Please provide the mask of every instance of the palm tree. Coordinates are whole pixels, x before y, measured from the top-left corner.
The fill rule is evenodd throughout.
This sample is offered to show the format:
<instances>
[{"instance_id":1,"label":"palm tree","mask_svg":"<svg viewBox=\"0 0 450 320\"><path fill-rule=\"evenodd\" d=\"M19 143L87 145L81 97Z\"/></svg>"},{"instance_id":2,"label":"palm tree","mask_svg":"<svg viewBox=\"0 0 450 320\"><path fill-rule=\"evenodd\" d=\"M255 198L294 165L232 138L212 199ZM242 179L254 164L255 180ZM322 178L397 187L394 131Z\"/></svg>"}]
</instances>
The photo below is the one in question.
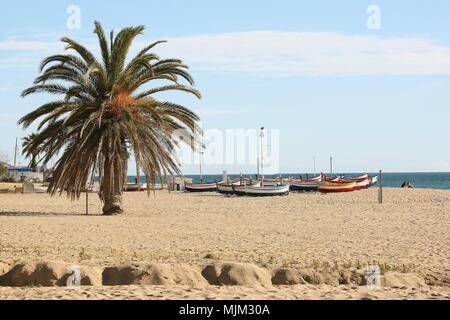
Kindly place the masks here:
<instances>
[{"instance_id":1,"label":"palm tree","mask_svg":"<svg viewBox=\"0 0 450 320\"><path fill-rule=\"evenodd\" d=\"M22 154L26 156L27 158L31 158L29 165L33 172L37 172L37 165L39 154L43 151L39 149L41 148L33 148L32 150L28 151L37 135L36 133L32 133L27 136L23 138L22 139Z\"/></svg>"},{"instance_id":2,"label":"palm tree","mask_svg":"<svg viewBox=\"0 0 450 320\"><path fill-rule=\"evenodd\" d=\"M75 52L47 57L41 64L41 75L36 78L33 86L23 91L22 96L43 92L51 94L62 95L60 99L46 103L19 120L24 129L43 116L38 126L39 131L28 149L29 153L40 148L45 150L44 163L62 152L54 167L53 178L47 191L53 195L64 191L73 199L79 198L82 191L94 181L96 174L101 176L99 197L103 202L103 213L109 215L123 212L122 193L127 171L127 159L132 152L139 166L146 176L148 186L157 180L164 181L169 174L181 174L179 165L174 156L174 149L178 142L175 136L180 130L187 139L180 140L195 145L200 131L197 126L198 116L186 107L167 101L159 101L153 94L174 90L188 92L200 98L200 94L194 87L194 82L187 70L187 66L177 59L161 59L149 50L164 41L157 41L145 47L132 59L127 60L127 56L134 39L145 31L143 26L123 28L116 36L112 30L108 41L99 22L95 22L94 32L98 38L101 55L100 60L84 46L73 40L65 37L60 40L67 44L66 49ZM188 83L180 83L180 79Z\"/></svg>"}]
</instances>

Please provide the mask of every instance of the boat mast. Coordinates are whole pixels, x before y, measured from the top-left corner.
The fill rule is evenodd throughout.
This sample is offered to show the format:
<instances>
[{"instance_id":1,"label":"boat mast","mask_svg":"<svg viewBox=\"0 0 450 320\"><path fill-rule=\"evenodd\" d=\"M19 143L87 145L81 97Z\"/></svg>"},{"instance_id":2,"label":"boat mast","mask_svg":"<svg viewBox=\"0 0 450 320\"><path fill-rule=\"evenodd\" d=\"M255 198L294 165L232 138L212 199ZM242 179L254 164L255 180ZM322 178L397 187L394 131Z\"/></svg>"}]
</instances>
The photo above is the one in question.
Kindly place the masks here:
<instances>
[{"instance_id":1,"label":"boat mast","mask_svg":"<svg viewBox=\"0 0 450 320\"><path fill-rule=\"evenodd\" d=\"M333 158L334 157L330 156L330 175L334 174L333 173Z\"/></svg>"},{"instance_id":2,"label":"boat mast","mask_svg":"<svg viewBox=\"0 0 450 320\"><path fill-rule=\"evenodd\" d=\"M260 173L260 159L261 158L257 157L257 179L259 177Z\"/></svg>"},{"instance_id":3,"label":"boat mast","mask_svg":"<svg viewBox=\"0 0 450 320\"><path fill-rule=\"evenodd\" d=\"M203 152L203 135L202 133L201 140L201 141L199 153L200 160L199 167L200 179L200 183L204 182L203 181L202 172L202 168Z\"/></svg>"},{"instance_id":4,"label":"boat mast","mask_svg":"<svg viewBox=\"0 0 450 320\"><path fill-rule=\"evenodd\" d=\"M316 171L316 158L317 157L313 156L313 170L314 170L313 174L315 175Z\"/></svg>"},{"instance_id":5,"label":"boat mast","mask_svg":"<svg viewBox=\"0 0 450 320\"><path fill-rule=\"evenodd\" d=\"M265 127L261 127L260 130L260 154L260 170L261 178L264 178L263 168L264 164L263 159L263 146L264 130L263 132L264 128Z\"/></svg>"}]
</instances>

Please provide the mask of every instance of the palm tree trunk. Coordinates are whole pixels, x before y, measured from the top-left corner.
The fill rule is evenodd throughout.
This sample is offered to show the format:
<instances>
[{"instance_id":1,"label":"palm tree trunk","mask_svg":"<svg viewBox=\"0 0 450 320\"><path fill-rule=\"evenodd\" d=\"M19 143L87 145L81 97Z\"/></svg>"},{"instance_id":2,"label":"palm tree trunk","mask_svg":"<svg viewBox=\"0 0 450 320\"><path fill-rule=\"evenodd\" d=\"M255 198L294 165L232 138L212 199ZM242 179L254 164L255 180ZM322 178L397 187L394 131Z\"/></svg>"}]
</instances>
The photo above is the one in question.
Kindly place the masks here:
<instances>
[{"instance_id":1,"label":"palm tree trunk","mask_svg":"<svg viewBox=\"0 0 450 320\"><path fill-rule=\"evenodd\" d=\"M36 156L34 155L32 155L32 160L31 158L30 166L32 170L33 174L34 173L38 172L38 170L36 162Z\"/></svg>"},{"instance_id":2,"label":"palm tree trunk","mask_svg":"<svg viewBox=\"0 0 450 320\"><path fill-rule=\"evenodd\" d=\"M102 199L104 203L103 210L103 215L113 215L123 213L122 198L122 193L120 179L122 179L122 176L117 168L114 168L114 162L110 159L105 159L103 176L102 183Z\"/></svg>"}]
</instances>

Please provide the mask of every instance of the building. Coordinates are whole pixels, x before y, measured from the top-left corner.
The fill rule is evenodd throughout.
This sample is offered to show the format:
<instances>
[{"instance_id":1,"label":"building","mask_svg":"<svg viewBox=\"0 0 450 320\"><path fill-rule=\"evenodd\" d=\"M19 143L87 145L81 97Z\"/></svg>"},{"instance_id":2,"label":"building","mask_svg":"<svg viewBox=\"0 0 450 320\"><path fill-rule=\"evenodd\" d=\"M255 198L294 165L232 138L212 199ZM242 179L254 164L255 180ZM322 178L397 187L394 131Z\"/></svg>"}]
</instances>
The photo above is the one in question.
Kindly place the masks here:
<instances>
[{"instance_id":1,"label":"building","mask_svg":"<svg viewBox=\"0 0 450 320\"><path fill-rule=\"evenodd\" d=\"M39 169L38 172L32 172L32 169L26 166L18 166L14 167L14 166L7 165L7 177L11 178L16 181L27 180L36 180L43 181L43 172Z\"/></svg>"}]
</instances>

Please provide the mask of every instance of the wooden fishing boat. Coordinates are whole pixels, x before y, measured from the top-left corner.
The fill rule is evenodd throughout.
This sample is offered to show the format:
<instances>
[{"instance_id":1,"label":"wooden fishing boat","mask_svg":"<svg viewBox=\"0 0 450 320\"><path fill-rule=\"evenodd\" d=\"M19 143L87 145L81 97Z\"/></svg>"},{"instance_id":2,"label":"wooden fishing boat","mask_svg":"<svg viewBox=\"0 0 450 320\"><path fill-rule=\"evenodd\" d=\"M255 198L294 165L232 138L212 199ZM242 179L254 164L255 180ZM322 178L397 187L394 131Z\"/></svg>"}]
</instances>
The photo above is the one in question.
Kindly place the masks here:
<instances>
[{"instance_id":1,"label":"wooden fishing boat","mask_svg":"<svg viewBox=\"0 0 450 320\"><path fill-rule=\"evenodd\" d=\"M318 176L305 179L302 180L304 181L322 181L323 177L323 175L322 174L318 175Z\"/></svg>"},{"instance_id":2,"label":"wooden fishing boat","mask_svg":"<svg viewBox=\"0 0 450 320\"><path fill-rule=\"evenodd\" d=\"M189 192L212 192L216 191L217 187L217 186L216 182L208 183L186 183L185 181L185 190Z\"/></svg>"},{"instance_id":3,"label":"wooden fishing boat","mask_svg":"<svg viewBox=\"0 0 450 320\"><path fill-rule=\"evenodd\" d=\"M245 195L252 196L273 196L288 195L289 193L289 185L283 185L279 186L245 186L244 191L245 189Z\"/></svg>"},{"instance_id":4,"label":"wooden fishing boat","mask_svg":"<svg viewBox=\"0 0 450 320\"><path fill-rule=\"evenodd\" d=\"M301 191L306 192L317 191L320 184L320 181L298 180L292 180L290 184L290 190L293 191Z\"/></svg>"},{"instance_id":5,"label":"wooden fishing boat","mask_svg":"<svg viewBox=\"0 0 450 320\"><path fill-rule=\"evenodd\" d=\"M274 181L268 181L264 179L265 180L260 180L261 185L264 186L278 186L282 184L282 182L278 180Z\"/></svg>"},{"instance_id":6,"label":"wooden fishing boat","mask_svg":"<svg viewBox=\"0 0 450 320\"><path fill-rule=\"evenodd\" d=\"M324 193L348 192L355 191L356 189L356 184L355 180L350 182L325 182L319 185L318 190L319 192Z\"/></svg>"},{"instance_id":7,"label":"wooden fishing boat","mask_svg":"<svg viewBox=\"0 0 450 320\"><path fill-rule=\"evenodd\" d=\"M273 179L267 178L261 179L263 178L258 178L257 180L261 181L263 180L269 182L279 182L283 179L281 178L277 178Z\"/></svg>"},{"instance_id":8,"label":"wooden fishing boat","mask_svg":"<svg viewBox=\"0 0 450 320\"><path fill-rule=\"evenodd\" d=\"M351 179L356 182L356 189L358 190L368 188L370 185L372 177L367 177L365 178L353 180L355 179Z\"/></svg>"},{"instance_id":9,"label":"wooden fishing boat","mask_svg":"<svg viewBox=\"0 0 450 320\"><path fill-rule=\"evenodd\" d=\"M367 178L370 176L367 174L364 174L350 178L353 180L358 180Z\"/></svg>"},{"instance_id":10,"label":"wooden fishing boat","mask_svg":"<svg viewBox=\"0 0 450 320\"><path fill-rule=\"evenodd\" d=\"M326 176L324 180L326 182L339 182L343 181L341 177L337 176L338 177L332 177ZM344 182L346 182L345 180Z\"/></svg>"},{"instance_id":11,"label":"wooden fishing boat","mask_svg":"<svg viewBox=\"0 0 450 320\"><path fill-rule=\"evenodd\" d=\"M233 183L217 183L216 186L216 191L221 194L228 195L234 194L233 187Z\"/></svg>"},{"instance_id":12,"label":"wooden fishing boat","mask_svg":"<svg viewBox=\"0 0 450 320\"><path fill-rule=\"evenodd\" d=\"M242 185L233 185L232 188L235 195L242 196L246 194L246 187L248 187L244 184Z\"/></svg>"},{"instance_id":13,"label":"wooden fishing boat","mask_svg":"<svg viewBox=\"0 0 450 320\"><path fill-rule=\"evenodd\" d=\"M249 180L249 182L245 181L242 181L235 183L232 184L231 187L233 191L233 194L240 196L242 196L246 194L246 188L250 186L259 186L261 185L261 181Z\"/></svg>"},{"instance_id":14,"label":"wooden fishing boat","mask_svg":"<svg viewBox=\"0 0 450 320\"><path fill-rule=\"evenodd\" d=\"M376 185L378 182L378 176L375 176L371 177L370 187L371 186Z\"/></svg>"},{"instance_id":15,"label":"wooden fishing boat","mask_svg":"<svg viewBox=\"0 0 450 320\"><path fill-rule=\"evenodd\" d=\"M371 178L368 174L364 174L359 176L358 176L347 179L342 179L339 181L337 182L344 182L342 183L348 182L352 182L352 181L356 182L356 190L364 189L369 187L371 183L372 177Z\"/></svg>"},{"instance_id":16,"label":"wooden fishing boat","mask_svg":"<svg viewBox=\"0 0 450 320\"><path fill-rule=\"evenodd\" d=\"M233 186L238 186L247 184L247 183L239 181L235 182L230 182L226 183L222 182L221 183L217 183L217 192L221 194L230 195L234 194Z\"/></svg>"},{"instance_id":17,"label":"wooden fishing boat","mask_svg":"<svg viewBox=\"0 0 450 320\"><path fill-rule=\"evenodd\" d=\"M144 185L142 184L138 184L134 183L136 184L127 184L123 187L123 191L130 192L144 191Z\"/></svg>"}]
</instances>

